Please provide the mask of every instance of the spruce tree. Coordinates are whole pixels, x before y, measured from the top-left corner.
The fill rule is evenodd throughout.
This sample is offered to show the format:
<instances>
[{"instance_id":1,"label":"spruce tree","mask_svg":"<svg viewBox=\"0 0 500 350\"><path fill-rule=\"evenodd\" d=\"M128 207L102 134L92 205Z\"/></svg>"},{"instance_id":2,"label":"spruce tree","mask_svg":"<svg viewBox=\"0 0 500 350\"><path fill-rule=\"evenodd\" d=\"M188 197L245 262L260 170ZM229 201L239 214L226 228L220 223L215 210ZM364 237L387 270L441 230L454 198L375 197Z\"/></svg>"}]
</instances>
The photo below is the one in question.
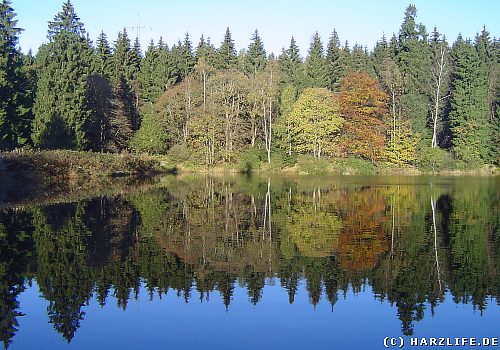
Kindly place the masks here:
<instances>
[{"instance_id":1,"label":"spruce tree","mask_svg":"<svg viewBox=\"0 0 500 350\"><path fill-rule=\"evenodd\" d=\"M234 67L237 63L237 56L235 47L234 42L231 37L230 29L227 27L223 42L217 52L217 68L223 70L228 69Z\"/></svg>"},{"instance_id":2,"label":"spruce tree","mask_svg":"<svg viewBox=\"0 0 500 350\"><path fill-rule=\"evenodd\" d=\"M96 72L106 78L111 79L113 72L113 65L112 58L111 49L108 42L107 37L102 31L97 40L96 51Z\"/></svg>"},{"instance_id":3,"label":"spruce tree","mask_svg":"<svg viewBox=\"0 0 500 350\"><path fill-rule=\"evenodd\" d=\"M294 86L296 90L301 90L303 86L304 77L302 60L300 56L300 52L295 40L292 36L288 49L284 50L278 59L279 66L284 85L290 84L290 85Z\"/></svg>"},{"instance_id":4,"label":"spruce tree","mask_svg":"<svg viewBox=\"0 0 500 350\"><path fill-rule=\"evenodd\" d=\"M259 72L263 71L266 65L266 53L263 42L259 35L257 28L251 38L245 58L244 67L247 74L254 75Z\"/></svg>"},{"instance_id":5,"label":"spruce tree","mask_svg":"<svg viewBox=\"0 0 500 350\"><path fill-rule=\"evenodd\" d=\"M348 41L346 39L345 43L340 52L338 63L340 71L340 78L344 77L346 75L350 72L354 71L354 69L351 52Z\"/></svg>"},{"instance_id":6,"label":"spruce tree","mask_svg":"<svg viewBox=\"0 0 500 350\"><path fill-rule=\"evenodd\" d=\"M341 69L339 62L341 52L340 41L337 33L334 29L327 45L326 60L328 68L328 78L329 82L328 87L331 91L338 91L340 81Z\"/></svg>"},{"instance_id":7,"label":"spruce tree","mask_svg":"<svg viewBox=\"0 0 500 350\"><path fill-rule=\"evenodd\" d=\"M192 44L189 37L189 33L185 33L185 37L183 42L178 44L180 51L178 66L181 76L181 81L185 78L190 74L194 67L195 63L195 56L194 56Z\"/></svg>"},{"instance_id":8,"label":"spruce tree","mask_svg":"<svg viewBox=\"0 0 500 350\"><path fill-rule=\"evenodd\" d=\"M137 108L138 106L138 83L137 76L140 63L140 47L136 46L132 48L126 29L119 33L114 45L113 56L113 60L114 72L112 78L112 85L114 92L114 100L115 112L112 119L116 121L115 125L125 125L124 131L124 135L118 135L115 149L120 150L126 142L124 141L132 132L128 130L129 126L133 130L137 130L139 124Z\"/></svg>"},{"instance_id":9,"label":"spruce tree","mask_svg":"<svg viewBox=\"0 0 500 350\"><path fill-rule=\"evenodd\" d=\"M155 75L155 70L158 59L158 53L153 41L151 40L147 49L144 57L141 64L141 68L139 74L139 79L141 87L141 105L154 103L160 94L161 92L161 86L156 85Z\"/></svg>"},{"instance_id":10,"label":"spruce tree","mask_svg":"<svg viewBox=\"0 0 500 350\"><path fill-rule=\"evenodd\" d=\"M153 77L154 75L155 86L157 86L160 94L164 92L167 88L172 86L178 82L179 76L178 70L173 61L171 56L171 52L166 44L164 43L161 37L157 45L157 59L155 63L154 72Z\"/></svg>"},{"instance_id":11,"label":"spruce tree","mask_svg":"<svg viewBox=\"0 0 500 350\"><path fill-rule=\"evenodd\" d=\"M85 34L84 26L76 14L73 6L69 0L64 4L62 9L49 24L47 54L45 65L41 67L39 79L37 85L37 94L34 109L35 118L32 137L35 145L42 148L66 148L82 150L88 148L87 130L91 111L88 105L87 96L87 78L90 71L90 63L86 54L89 50Z\"/></svg>"},{"instance_id":12,"label":"spruce tree","mask_svg":"<svg viewBox=\"0 0 500 350\"><path fill-rule=\"evenodd\" d=\"M459 36L451 51L453 66L449 119L450 127L452 134L452 141L453 151L457 157L465 162L473 164L483 163L489 160L489 152L490 133L487 97L486 75L480 64L480 58L473 44Z\"/></svg>"},{"instance_id":13,"label":"spruce tree","mask_svg":"<svg viewBox=\"0 0 500 350\"><path fill-rule=\"evenodd\" d=\"M320 38L320 37L317 31L313 37L305 64L306 79L306 83L308 87L326 87L329 85L328 78L328 67L325 60L323 49L323 45Z\"/></svg>"},{"instance_id":14,"label":"spruce tree","mask_svg":"<svg viewBox=\"0 0 500 350\"><path fill-rule=\"evenodd\" d=\"M404 19L399 32L396 56L399 67L403 77L404 85L404 92L401 100L403 113L411 122L413 130L418 133L423 138L428 137L430 142L431 134L426 127L428 120L430 116L429 109L430 102L428 98L426 89L429 85L430 74L430 49L427 38L426 28L421 24L416 24L417 9L413 5L409 5L406 10Z\"/></svg>"},{"instance_id":15,"label":"spruce tree","mask_svg":"<svg viewBox=\"0 0 500 350\"><path fill-rule=\"evenodd\" d=\"M491 144L493 149L492 152L492 157L493 161L497 166L500 165L500 144L500 42L498 39L494 38L491 45L492 57L492 62L491 75L493 78L491 82L492 100L491 110L492 112L491 120L492 130L492 140Z\"/></svg>"},{"instance_id":16,"label":"spruce tree","mask_svg":"<svg viewBox=\"0 0 500 350\"><path fill-rule=\"evenodd\" d=\"M16 27L17 23L16 16L9 0L3 0L0 4L0 150L10 149L23 144L28 141L25 130L29 129L30 119L30 115L25 93L22 89L26 87L27 80L23 64L23 56L16 46L21 29Z\"/></svg>"}]
</instances>

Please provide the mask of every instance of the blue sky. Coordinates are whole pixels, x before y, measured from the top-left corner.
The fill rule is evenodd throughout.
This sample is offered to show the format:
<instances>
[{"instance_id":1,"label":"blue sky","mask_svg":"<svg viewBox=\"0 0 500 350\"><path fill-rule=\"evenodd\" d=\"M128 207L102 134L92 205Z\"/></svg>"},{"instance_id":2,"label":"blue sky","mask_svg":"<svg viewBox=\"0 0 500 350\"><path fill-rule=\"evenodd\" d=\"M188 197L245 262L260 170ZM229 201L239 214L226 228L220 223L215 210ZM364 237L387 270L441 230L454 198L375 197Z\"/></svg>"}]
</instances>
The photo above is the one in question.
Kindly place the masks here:
<instances>
[{"instance_id":1,"label":"blue sky","mask_svg":"<svg viewBox=\"0 0 500 350\"><path fill-rule=\"evenodd\" d=\"M264 41L267 52L280 53L283 46L288 47L292 34L297 41L302 55L306 54L312 36L317 30L326 44L332 30L336 29L342 42L348 40L351 46L357 42L371 49L384 32L388 37L398 31L404 16L404 10L410 2L417 6L417 22L422 22L430 32L436 24L439 31L447 36L453 42L459 33L472 38L485 24L492 37L500 37L500 22L497 17L500 12L500 1L492 0L388 0L358 1L311 0L305 1L287 0L219 1L198 0L184 1L141 0L73 0L76 11L93 39L103 30L111 41L115 39L117 32L126 26L131 38L136 36L139 21L141 29L141 41L144 49L151 38L157 41L160 36L171 46L188 31L195 46L202 34L210 38L218 48L228 25L239 50L247 46L256 27ZM63 0L11 0L17 15L18 25L25 29L20 38L20 45L24 52L31 48L35 52L39 45L46 41L47 24L62 7Z\"/></svg>"}]
</instances>

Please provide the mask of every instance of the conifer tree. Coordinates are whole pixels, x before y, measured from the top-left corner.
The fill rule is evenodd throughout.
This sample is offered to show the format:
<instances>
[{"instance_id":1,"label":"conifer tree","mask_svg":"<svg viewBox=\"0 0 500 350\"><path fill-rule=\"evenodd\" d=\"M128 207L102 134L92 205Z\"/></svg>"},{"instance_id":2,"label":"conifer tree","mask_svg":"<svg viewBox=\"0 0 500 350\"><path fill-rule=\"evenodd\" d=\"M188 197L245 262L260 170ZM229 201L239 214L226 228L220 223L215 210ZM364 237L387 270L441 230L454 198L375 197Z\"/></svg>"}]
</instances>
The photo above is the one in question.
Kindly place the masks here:
<instances>
[{"instance_id":1,"label":"conifer tree","mask_svg":"<svg viewBox=\"0 0 500 350\"><path fill-rule=\"evenodd\" d=\"M430 48L427 41L427 35L425 26L416 23L417 10L414 5L409 5L406 10L404 19L399 32L396 57L403 79L404 85L404 92L401 100L403 115L410 120L412 128L416 132L422 137L430 137L431 135L426 128L429 115L429 101L425 89L429 86L430 72Z\"/></svg>"},{"instance_id":2,"label":"conifer tree","mask_svg":"<svg viewBox=\"0 0 500 350\"><path fill-rule=\"evenodd\" d=\"M344 77L346 75L350 72L354 71L354 69L351 52L348 41L346 39L345 43L340 52L338 63L340 70L340 78Z\"/></svg>"},{"instance_id":3,"label":"conifer tree","mask_svg":"<svg viewBox=\"0 0 500 350\"><path fill-rule=\"evenodd\" d=\"M231 37L231 33L228 27L226 31L223 42L217 52L217 68L223 70L228 69L234 67L237 63L237 56L235 47L234 42Z\"/></svg>"},{"instance_id":4,"label":"conifer tree","mask_svg":"<svg viewBox=\"0 0 500 350\"><path fill-rule=\"evenodd\" d=\"M179 45L180 49L180 57L179 68L181 75L181 80L185 78L190 74L194 67L195 63L195 56L194 56L192 44L189 37L189 33L186 33L182 45Z\"/></svg>"},{"instance_id":5,"label":"conifer tree","mask_svg":"<svg viewBox=\"0 0 500 350\"><path fill-rule=\"evenodd\" d=\"M292 36L290 43L289 48L283 51L281 55L279 56L278 61L279 66L284 85L290 84L298 90L300 90L303 85L303 67L302 60L300 56L300 52L295 40Z\"/></svg>"},{"instance_id":6,"label":"conifer tree","mask_svg":"<svg viewBox=\"0 0 500 350\"><path fill-rule=\"evenodd\" d=\"M144 57L141 64L141 68L139 74L139 79L141 87L141 105L154 103L160 94L161 92L161 86L156 85L155 76L155 66L158 60L158 53L153 41L151 40L147 49Z\"/></svg>"},{"instance_id":7,"label":"conifer tree","mask_svg":"<svg viewBox=\"0 0 500 350\"><path fill-rule=\"evenodd\" d=\"M30 123L30 114L26 93L23 91L26 87L27 79L23 65L23 56L16 46L21 29L16 27L17 23L16 16L9 0L3 0L0 3L0 150L12 148L26 143L28 139L25 131L28 127Z\"/></svg>"},{"instance_id":8,"label":"conifer tree","mask_svg":"<svg viewBox=\"0 0 500 350\"><path fill-rule=\"evenodd\" d=\"M157 59L155 65L155 70L154 74L155 86L157 86L160 92L160 94L170 87L177 83L179 76L178 70L174 63L172 57L171 52L166 44L164 43L161 37L157 45Z\"/></svg>"},{"instance_id":9,"label":"conifer tree","mask_svg":"<svg viewBox=\"0 0 500 350\"><path fill-rule=\"evenodd\" d=\"M266 53L263 42L259 35L257 28L252 36L251 41L248 47L245 57L244 67L247 74L254 75L264 70L266 63L267 58Z\"/></svg>"},{"instance_id":10,"label":"conifer tree","mask_svg":"<svg viewBox=\"0 0 500 350\"><path fill-rule=\"evenodd\" d=\"M452 49L453 72L452 76L449 120L452 138L453 151L458 158L468 163L482 163L489 160L489 152L490 133L487 97L486 75L481 66L479 54L471 42L466 40L459 36Z\"/></svg>"},{"instance_id":11,"label":"conifer tree","mask_svg":"<svg viewBox=\"0 0 500 350\"><path fill-rule=\"evenodd\" d=\"M138 97L136 93L138 84L137 79L137 70L139 66L140 56L139 46L132 49L126 29L119 33L114 45L113 56L113 63L114 71L112 79L114 112L112 118L112 124L116 125L115 129L119 132L120 128L119 125L123 126L123 135L117 135L117 141L114 148L119 149L124 146L134 130L137 130L139 122L137 109L138 105L137 101Z\"/></svg>"},{"instance_id":12,"label":"conifer tree","mask_svg":"<svg viewBox=\"0 0 500 350\"><path fill-rule=\"evenodd\" d=\"M111 79L113 72L113 66L111 50L106 34L102 31L97 40L96 51L96 72L106 78Z\"/></svg>"},{"instance_id":13,"label":"conifer tree","mask_svg":"<svg viewBox=\"0 0 500 350\"><path fill-rule=\"evenodd\" d=\"M48 58L40 71L40 75L37 86L37 94L34 109L35 118L32 137L36 146L44 148L66 148L83 150L88 148L87 134L91 113L87 99L87 77L90 72L90 63L86 54L89 49L85 34L84 26L76 14L72 4L69 0L63 4L62 10L55 16L54 21L49 22L47 53Z\"/></svg>"},{"instance_id":14,"label":"conifer tree","mask_svg":"<svg viewBox=\"0 0 500 350\"><path fill-rule=\"evenodd\" d=\"M317 31L313 37L305 64L306 78L306 83L308 87L328 87L328 68L325 59L323 50L323 46L320 37Z\"/></svg>"},{"instance_id":15,"label":"conifer tree","mask_svg":"<svg viewBox=\"0 0 500 350\"><path fill-rule=\"evenodd\" d=\"M328 68L328 78L329 82L328 87L331 91L338 91L340 80L341 72L341 68L339 62L341 52L340 41L337 33L334 29L327 45L326 60Z\"/></svg>"}]
</instances>

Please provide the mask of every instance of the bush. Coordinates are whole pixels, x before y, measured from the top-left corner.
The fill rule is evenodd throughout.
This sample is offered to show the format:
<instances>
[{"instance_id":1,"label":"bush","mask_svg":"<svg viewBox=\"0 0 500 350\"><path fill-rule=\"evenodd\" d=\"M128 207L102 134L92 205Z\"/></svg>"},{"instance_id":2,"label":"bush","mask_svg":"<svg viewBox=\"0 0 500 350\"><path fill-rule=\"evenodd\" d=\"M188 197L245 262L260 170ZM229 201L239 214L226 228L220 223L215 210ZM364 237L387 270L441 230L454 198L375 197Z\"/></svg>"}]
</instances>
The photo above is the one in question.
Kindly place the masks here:
<instances>
[{"instance_id":1,"label":"bush","mask_svg":"<svg viewBox=\"0 0 500 350\"><path fill-rule=\"evenodd\" d=\"M237 167L240 172L249 174L260 167L260 163L263 155L261 150L255 147L246 149L240 156ZM265 153L264 156L265 158Z\"/></svg>"},{"instance_id":2,"label":"bush","mask_svg":"<svg viewBox=\"0 0 500 350\"><path fill-rule=\"evenodd\" d=\"M300 156L297 163L298 164L299 172L302 172L310 174L324 174L328 172L330 166L330 162L324 159L319 159L309 156Z\"/></svg>"},{"instance_id":3,"label":"bush","mask_svg":"<svg viewBox=\"0 0 500 350\"><path fill-rule=\"evenodd\" d=\"M354 157L350 157L345 159L340 159L336 161L335 168L336 172L343 174L350 175L369 175L376 174L376 168L372 162L368 160L363 159Z\"/></svg>"},{"instance_id":4,"label":"bush","mask_svg":"<svg viewBox=\"0 0 500 350\"><path fill-rule=\"evenodd\" d=\"M437 172L448 168L451 160L448 152L440 148L423 147L419 151L417 163L418 167L422 170L427 171Z\"/></svg>"},{"instance_id":5,"label":"bush","mask_svg":"<svg viewBox=\"0 0 500 350\"><path fill-rule=\"evenodd\" d=\"M190 152L186 146L181 144L176 144L170 148L167 155L170 161L175 164L180 164L185 162L189 160L191 155Z\"/></svg>"}]
</instances>

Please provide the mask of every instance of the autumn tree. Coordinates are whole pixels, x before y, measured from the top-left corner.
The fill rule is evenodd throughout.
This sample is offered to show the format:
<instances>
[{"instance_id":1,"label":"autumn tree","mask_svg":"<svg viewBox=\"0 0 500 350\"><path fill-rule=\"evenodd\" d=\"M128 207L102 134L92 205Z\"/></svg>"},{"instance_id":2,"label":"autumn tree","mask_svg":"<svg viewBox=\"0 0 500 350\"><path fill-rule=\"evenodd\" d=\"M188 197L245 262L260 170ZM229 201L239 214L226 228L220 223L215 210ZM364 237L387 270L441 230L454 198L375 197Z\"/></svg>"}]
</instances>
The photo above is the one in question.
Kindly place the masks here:
<instances>
[{"instance_id":1,"label":"autumn tree","mask_svg":"<svg viewBox=\"0 0 500 350\"><path fill-rule=\"evenodd\" d=\"M222 160L227 161L234 160L235 151L240 148L248 138L248 130L245 124L244 119L246 99L248 88L248 78L242 73L236 70L226 70L211 77L208 82L208 86L210 103L213 107L212 112L223 126L223 137L222 144L223 151Z\"/></svg>"},{"instance_id":2,"label":"autumn tree","mask_svg":"<svg viewBox=\"0 0 500 350\"><path fill-rule=\"evenodd\" d=\"M387 111L386 106L388 99L387 95L383 92L377 80L371 77L366 73L351 72L341 80L340 105L340 111L345 120L342 136L344 152L348 154L356 155L374 161L381 158L385 145L387 125L385 120Z\"/></svg>"},{"instance_id":3,"label":"autumn tree","mask_svg":"<svg viewBox=\"0 0 500 350\"><path fill-rule=\"evenodd\" d=\"M292 141L292 147L300 153L310 153L319 160L324 152L331 152L334 147L335 138L338 134L344 122L343 118L340 115L338 101L334 94L323 88L308 88L301 93L297 101L294 103L290 123L290 130Z\"/></svg>"}]
</instances>

